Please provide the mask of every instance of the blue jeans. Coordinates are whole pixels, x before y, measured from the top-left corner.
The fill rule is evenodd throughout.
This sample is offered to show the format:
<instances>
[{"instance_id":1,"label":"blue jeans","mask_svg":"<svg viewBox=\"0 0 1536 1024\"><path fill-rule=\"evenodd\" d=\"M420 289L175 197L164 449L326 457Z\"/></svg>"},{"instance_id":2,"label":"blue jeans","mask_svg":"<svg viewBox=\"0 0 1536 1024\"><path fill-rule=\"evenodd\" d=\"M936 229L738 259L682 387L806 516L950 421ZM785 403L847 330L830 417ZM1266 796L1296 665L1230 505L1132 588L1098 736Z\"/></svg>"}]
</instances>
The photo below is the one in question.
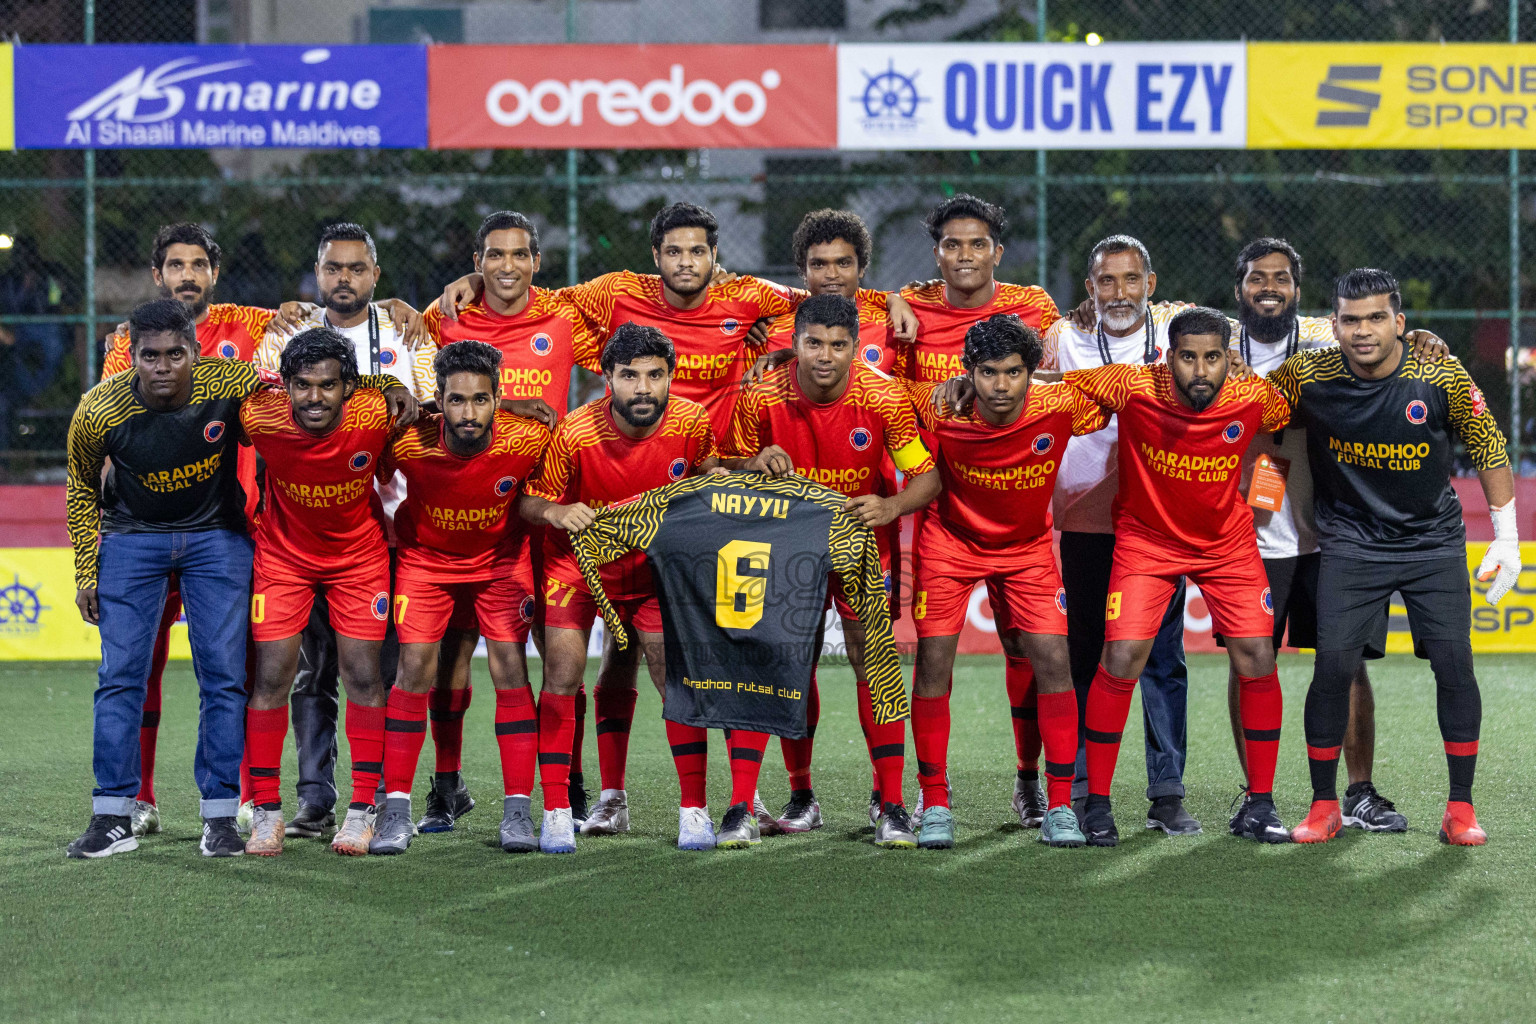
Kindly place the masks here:
<instances>
[{"instance_id":1,"label":"blue jeans","mask_svg":"<svg viewBox=\"0 0 1536 1024\"><path fill-rule=\"evenodd\" d=\"M239 802L239 766L243 755L246 702L245 673L253 547L248 536L223 529L184 533L107 534L101 539L98 592L102 657L94 703L93 814L130 815L140 783L139 731L152 652L171 573L178 573L201 701L194 771L201 797L200 812L203 818L235 816Z\"/></svg>"}]
</instances>

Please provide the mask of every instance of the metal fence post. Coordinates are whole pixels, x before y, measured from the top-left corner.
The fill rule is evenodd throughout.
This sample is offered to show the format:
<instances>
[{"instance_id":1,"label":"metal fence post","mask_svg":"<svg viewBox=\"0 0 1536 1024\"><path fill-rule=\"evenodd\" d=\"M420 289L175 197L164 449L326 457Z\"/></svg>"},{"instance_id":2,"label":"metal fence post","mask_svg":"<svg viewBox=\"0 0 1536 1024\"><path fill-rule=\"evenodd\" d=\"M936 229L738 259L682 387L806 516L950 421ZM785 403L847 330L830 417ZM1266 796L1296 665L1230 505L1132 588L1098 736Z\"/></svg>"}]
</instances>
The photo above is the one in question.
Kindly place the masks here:
<instances>
[{"instance_id":1,"label":"metal fence post","mask_svg":"<svg viewBox=\"0 0 1536 1024\"><path fill-rule=\"evenodd\" d=\"M566 172L567 194L567 207L566 211L568 242L567 267L567 284L572 285L579 283L579 266L578 243L579 220L577 186L578 149L568 147ZM565 38L567 43L575 42L577 37L576 16L576 0L566 0Z\"/></svg>"},{"instance_id":2,"label":"metal fence post","mask_svg":"<svg viewBox=\"0 0 1536 1024\"><path fill-rule=\"evenodd\" d=\"M86 333L86 370L82 385L82 392L89 390L97 379L96 302L96 201L95 188L96 164L94 150L88 148L83 152L84 166L83 171L84 293L83 297ZM93 45L95 32L95 0L84 0L84 25L83 42Z\"/></svg>"},{"instance_id":3,"label":"metal fence post","mask_svg":"<svg viewBox=\"0 0 1536 1024\"><path fill-rule=\"evenodd\" d=\"M1520 356L1521 351L1520 232L1519 150L1511 148L1508 157L1510 275L1509 280L1510 324L1510 430L1508 440L1509 457L1516 473L1520 473L1522 437L1520 382L1521 377ZM1519 42L1519 0L1509 0L1509 43Z\"/></svg>"},{"instance_id":4,"label":"metal fence post","mask_svg":"<svg viewBox=\"0 0 1536 1024\"><path fill-rule=\"evenodd\" d=\"M1047 154L1044 149L1038 149L1036 156L1036 185L1037 285L1048 290L1048 276L1047 195L1046 190ZM1036 0L1037 42L1042 43L1047 42L1047 28L1046 24L1048 0Z\"/></svg>"}]
</instances>

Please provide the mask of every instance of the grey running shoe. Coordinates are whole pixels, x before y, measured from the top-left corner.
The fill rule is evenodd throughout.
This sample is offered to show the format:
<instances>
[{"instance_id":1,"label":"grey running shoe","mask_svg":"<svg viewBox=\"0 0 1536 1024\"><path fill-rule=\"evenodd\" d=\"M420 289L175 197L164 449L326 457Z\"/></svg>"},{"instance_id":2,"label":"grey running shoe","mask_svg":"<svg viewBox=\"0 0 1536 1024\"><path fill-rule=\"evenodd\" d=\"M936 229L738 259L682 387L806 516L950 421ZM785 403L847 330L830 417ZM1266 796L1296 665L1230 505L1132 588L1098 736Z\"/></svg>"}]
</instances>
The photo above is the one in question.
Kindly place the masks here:
<instances>
[{"instance_id":1,"label":"grey running shoe","mask_svg":"<svg viewBox=\"0 0 1536 1024\"><path fill-rule=\"evenodd\" d=\"M254 808L250 836L245 845L245 853L261 856L276 856L283 852L284 828L283 815L280 807L270 809L258 806Z\"/></svg>"},{"instance_id":2,"label":"grey running shoe","mask_svg":"<svg viewBox=\"0 0 1536 1024\"><path fill-rule=\"evenodd\" d=\"M335 827L335 816L332 810L315 805L301 802L298 811L293 819L286 824L285 833L288 837L303 838L321 838L326 831Z\"/></svg>"},{"instance_id":3,"label":"grey running shoe","mask_svg":"<svg viewBox=\"0 0 1536 1024\"><path fill-rule=\"evenodd\" d=\"M790 834L809 831L821 827L823 823L818 801L811 789L792 791L790 801L784 806L776 823L776 832Z\"/></svg>"},{"instance_id":4,"label":"grey running shoe","mask_svg":"<svg viewBox=\"0 0 1536 1024\"><path fill-rule=\"evenodd\" d=\"M749 804L742 802L729 807L723 819L715 841L716 848L727 849L745 848L760 843L760 825Z\"/></svg>"},{"instance_id":5,"label":"grey running shoe","mask_svg":"<svg viewBox=\"0 0 1536 1024\"><path fill-rule=\"evenodd\" d=\"M391 798L386 800L384 809L375 822L375 834L369 845L368 851L370 855L393 855L405 852L411 842L415 831L411 819L410 798Z\"/></svg>"},{"instance_id":6,"label":"grey running shoe","mask_svg":"<svg viewBox=\"0 0 1536 1024\"><path fill-rule=\"evenodd\" d=\"M1341 804L1343 826L1359 828L1369 832L1405 832L1407 828L1406 816L1397 811L1393 803L1380 795L1370 781L1350 785Z\"/></svg>"},{"instance_id":7,"label":"grey running shoe","mask_svg":"<svg viewBox=\"0 0 1536 1024\"><path fill-rule=\"evenodd\" d=\"M1086 841L1075 814L1069 805L1060 805L1047 813L1040 827L1039 841L1047 844L1052 847L1082 847Z\"/></svg>"},{"instance_id":8,"label":"grey running shoe","mask_svg":"<svg viewBox=\"0 0 1536 1024\"><path fill-rule=\"evenodd\" d=\"M581 827L581 834L586 835L611 835L630 831L629 813L627 803L627 794L625 790L603 790L596 806L591 808Z\"/></svg>"},{"instance_id":9,"label":"grey running shoe","mask_svg":"<svg viewBox=\"0 0 1536 1024\"><path fill-rule=\"evenodd\" d=\"M1159 829L1170 836L1186 836L1200 834L1202 830L1201 823L1186 811L1183 805L1181 797L1171 795L1158 798L1152 801L1147 813L1146 824L1147 829Z\"/></svg>"},{"instance_id":10,"label":"grey running shoe","mask_svg":"<svg viewBox=\"0 0 1536 1024\"><path fill-rule=\"evenodd\" d=\"M525 796L509 796L504 798L504 814L500 827L500 842L503 850L510 853L530 852L539 849L539 840L535 833L531 815L530 798Z\"/></svg>"},{"instance_id":11,"label":"grey running shoe","mask_svg":"<svg viewBox=\"0 0 1536 1024\"><path fill-rule=\"evenodd\" d=\"M136 800L130 816L133 834L137 837L161 832L161 821L156 804Z\"/></svg>"},{"instance_id":12,"label":"grey running shoe","mask_svg":"<svg viewBox=\"0 0 1536 1024\"><path fill-rule=\"evenodd\" d=\"M883 812L879 817L876 824L875 844L885 849L915 849L918 844L917 836L914 832L910 817L904 806L886 802Z\"/></svg>"},{"instance_id":13,"label":"grey running shoe","mask_svg":"<svg viewBox=\"0 0 1536 1024\"><path fill-rule=\"evenodd\" d=\"M951 849L954 845L954 823L951 811L948 807L934 806L924 810L920 820L918 847L925 849Z\"/></svg>"},{"instance_id":14,"label":"grey running shoe","mask_svg":"<svg viewBox=\"0 0 1536 1024\"><path fill-rule=\"evenodd\" d=\"M365 808L349 808L340 827L333 838L331 848L336 853L349 856L367 856L375 831L376 816L373 807Z\"/></svg>"}]
</instances>

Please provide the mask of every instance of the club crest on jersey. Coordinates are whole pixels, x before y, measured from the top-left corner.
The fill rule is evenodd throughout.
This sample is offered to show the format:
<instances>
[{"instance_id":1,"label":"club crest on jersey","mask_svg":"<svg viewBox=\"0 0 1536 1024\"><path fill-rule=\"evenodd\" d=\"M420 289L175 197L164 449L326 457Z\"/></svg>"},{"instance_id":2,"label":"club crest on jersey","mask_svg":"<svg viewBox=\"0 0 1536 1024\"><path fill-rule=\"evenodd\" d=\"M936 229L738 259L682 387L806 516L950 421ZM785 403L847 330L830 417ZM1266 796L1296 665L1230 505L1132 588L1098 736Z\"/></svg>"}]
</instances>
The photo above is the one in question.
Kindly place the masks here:
<instances>
[{"instance_id":1,"label":"club crest on jersey","mask_svg":"<svg viewBox=\"0 0 1536 1024\"><path fill-rule=\"evenodd\" d=\"M391 349L382 349L379 354L380 367L387 367L393 365L397 359L397 353Z\"/></svg>"},{"instance_id":2,"label":"club crest on jersey","mask_svg":"<svg viewBox=\"0 0 1536 1024\"><path fill-rule=\"evenodd\" d=\"M390 602L388 592L381 592L375 595L371 602L371 610L374 617L380 621L386 621L388 614Z\"/></svg>"},{"instance_id":3,"label":"club crest on jersey","mask_svg":"<svg viewBox=\"0 0 1536 1024\"><path fill-rule=\"evenodd\" d=\"M1061 614L1065 615L1067 612L1067 603L1064 588L1058 588L1055 597L1055 604Z\"/></svg>"},{"instance_id":4,"label":"club crest on jersey","mask_svg":"<svg viewBox=\"0 0 1536 1024\"><path fill-rule=\"evenodd\" d=\"M1426 403L1418 399L1408 402L1405 413L1408 422L1415 425L1422 425L1427 421L1428 411Z\"/></svg>"},{"instance_id":5,"label":"club crest on jersey","mask_svg":"<svg viewBox=\"0 0 1536 1024\"><path fill-rule=\"evenodd\" d=\"M536 355L543 356L548 356L553 349L553 339L547 334L541 332L533 336L530 340L530 348Z\"/></svg>"},{"instance_id":6,"label":"club crest on jersey","mask_svg":"<svg viewBox=\"0 0 1536 1024\"><path fill-rule=\"evenodd\" d=\"M225 341L218 345L217 352L220 357L227 358L235 358L238 353L237 347L231 342Z\"/></svg>"},{"instance_id":7,"label":"club crest on jersey","mask_svg":"<svg viewBox=\"0 0 1536 1024\"><path fill-rule=\"evenodd\" d=\"M740 321L735 318L728 318L720 322L719 328L724 335L728 336L732 336L740 329L741 325Z\"/></svg>"},{"instance_id":8,"label":"club crest on jersey","mask_svg":"<svg viewBox=\"0 0 1536 1024\"><path fill-rule=\"evenodd\" d=\"M882 581L885 592L888 598L892 592L892 576L890 570L883 571Z\"/></svg>"},{"instance_id":9,"label":"club crest on jersey","mask_svg":"<svg viewBox=\"0 0 1536 1024\"><path fill-rule=\"evenodd\" d=\"M668 467L668 475L670 479L674 481L681 480L687 472L688 465L686 459L680 457L673 460Z\"/></svg>"},{"instance_id":10,"label":"club crest on jersey","mask_svg":"<svg viewBox=\"0 0 1536 1024\"><path fill-rule=\"evenodd\" d=\"M210 443L216 443L223 437L226 427L224 421L216 420L210 422L204 428L203 433L204 439Z\"/></svg>"},{"instance_id":11,"label":"club crest on jersey","mask_svg":"<svg viewBox=\"0 0 1536 1024\"><path fill-rule=\"evenodd\" d=\"M870 345L862 351L862 357L865 362L873 366L877 366L882 362L883 350L877 345Z\"/></svg>"},{"instance_id":12,"label":"club crest on jersey","mask_svg":"<svg viewBox=\"0 0 1536 1024\"><path fill-rule=\"evenodd\" d=\"M1266 587L1260 595L1260 604L1263 610L1267 613L1273 615L1274 609L1271 589Z\"/></svg>"},{"instance_id":13,"label":"club crest on jersey","mask_svg":"<svg viewBox=\"0 0 1536 1024\"><path fill-rule=\"evenodd\" d=\"M494 493L499 497L504 497L511 493L517 483L516 478L509 475L501 478L494 483Z\"/></svg>"},{"instance_id":14,"label":"club crest on jersey","mask_svg":"<svg viewBox=\"0 0 1536 1024\"><path fill-rule=\"evenodd\" d=\"M352 456L349 460L349 467L356 472L362 472L367 470L370 466L372 462L372 454L366 451L359 451Z\"/></svg>"},{"instance_id":15,"label":"club crest on jersey","mask_svg":"<svg viewBox=\"0 0 1536 1024\"><path fill-rule=\"evenodd\" d=\"M850 443L854 450L862 452L868 448L874 439L871 431L864 427L856 427L851 432L849 436Z\"/></svg>"},{"instance_id":16,"label":"club crest on jersey","mask_svg":"<svg viewBox=\"0 0 1536 1024\"><path fill-rule=\"evenodd\" d=\"M1054 438L1052 434L1047 433L1043 433L1035 438L1031 445L1032 451L1037 455L1045 455L1050 451L1054 443Z\"/></svg>"},{"instance_id":17,"label":"club crest on jersey","mask_svg":"<svg viewBox=\"0 0 1536 1024\"><path fill-rule=\"evenodd\" d=\"M1244 427L1241 421L1232 421L1223 430L1222 434L1223 440L1229 443L1235 443L1243 437L1244 433Z\"/></svg>"},{"instance_id":18,"label":"club crest on jersey","mask_svg":"<svg viewBox=\"0 0 1536 1024\"><path fill-rule=\"evenodd\" d=\"M520 604L519 608L520 616L525 623L533 623L535 606L533 595L525 595Z\"/></svg>"}]
</instances>

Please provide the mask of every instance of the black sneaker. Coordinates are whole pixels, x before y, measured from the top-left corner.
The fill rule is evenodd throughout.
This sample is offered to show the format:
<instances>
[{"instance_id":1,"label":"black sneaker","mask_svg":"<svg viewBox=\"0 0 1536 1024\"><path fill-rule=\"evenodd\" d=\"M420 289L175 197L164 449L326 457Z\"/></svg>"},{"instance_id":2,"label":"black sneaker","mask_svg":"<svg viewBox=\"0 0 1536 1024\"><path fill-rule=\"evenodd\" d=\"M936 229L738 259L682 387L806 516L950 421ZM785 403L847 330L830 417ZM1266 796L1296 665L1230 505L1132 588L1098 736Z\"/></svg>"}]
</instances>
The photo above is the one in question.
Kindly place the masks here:
<instances>
[{"instance_id":1,"label":"black sneaker","mask_svg":"<svg viewBox=\"0 0 1536 1024\"><path fill-rule=\"evenodd\" d=\"M584 777L581 771L572 771L569 777L568 796L573 823L578 830L589 815L589 795L584 786Z\"/></svg>"},{"instance_id":2,"label":"black sneaker","mask_svg":"<svg viewBox=\"0 0 1536 1024\"><path fill-rule=\"evenodd\" d=\"M1152 801L1147 814L1146 825L1147 829L1159 829L1169 836L1183 836L1196 835L1202 832L1201 823L1185 810L1181 797L1172 795L1158 798Z\"/></svg>"},{"instance_id":3,"label":"black sneaker","mask_svg":"<svg viewBox=\"0 0 1536 1024\"><path fill-rule=\"evenodd\" d=\"M294 818L286 823L284 833L286 837L303 838L321 838L329 830L335 827L335 816L332 810L318 805L301 802L297 813Z\"/></svg>"},{"instance_id":4,"label":"black sneaker","mask_svg":"<svg viewBox=\"0 0 1536 1024\"><path fill-rule=\"evenodd\" d=\"M1089 846L1102 847L1114 847L1118 845L1118 833L1113 816L1110 801L1108 797L1090 795L1086 800L1084 810L1081 816L1082 830Z\"/></svg>"},{"instance_id":5,"label":"black sneaker","mask_svg":"<svg viewBox=\"0 0 1536 1024\"><path fill-rule=\"evenodd\" d=\"M1287 843L1291 841L1290 833L1283 825L1272 800L1264 796L1250 797L1241 824L1241 836L1263 843L1274 844Z\"/></svg>"},{"instance_id":6,"label":"black sneaker","mask_svg":"<svg viewBox=\"0 0 1536 1024\"><path fill-rule=\"evenodd\" d=\"M1240 788L1229 809L1236 808L1229 818L1229 831L1231 835L1238 837L1243 836L1243 821L1247 814L1251 803L1251 797L1248 788L1245 786Z\"/></svg>"},{"instance_id":7,"label":"black sneaker","mask_svg":"<svg viewBox=\"0 0 1536 1024\"><path fill-rule=\"evenodd\" d=\"M205 818L200 847L202 855L208 857L232 857L245 855L245 842L239 837L234 816L228 817Z\"/></svg>"},{"instance_id":8,"label":"black sneaker","mask_svg":"<svg viewBox=\"0 0 1536 1024\"><path fill-rule=\"evenodd\" d=\"M475 802L469 793L460 773L437 773L427 796L425 813L416 826L419 832L436 833L452 831L456 820L474 808Z\"/></svg>"},{"instance_id":9,"label":"black sneaker","mask_svg":"<svg viewBox=\"0 0 1536 1024\"><path fill-rule=\"evenodd\" d=\"M1404 832L1408 829L1405 816L1396 810L1392 802L1379 795L1370 781L1350 785L1341 804L1343 826L1359 828L1369 832Z\"/></svg>"},{"instance_id":10,"label":"black sneaker","mask_svg":"<svg viewBox=\"0 0 1536 1024\"><path fill-rule=\"evenodd\" d=\"M91 818L86 830L65 848L67 857L77 859L92 859L103 858L119 853L138 849L138 839L134 836L130 816L95 814Z\"/></svg>"}]
</instances>

